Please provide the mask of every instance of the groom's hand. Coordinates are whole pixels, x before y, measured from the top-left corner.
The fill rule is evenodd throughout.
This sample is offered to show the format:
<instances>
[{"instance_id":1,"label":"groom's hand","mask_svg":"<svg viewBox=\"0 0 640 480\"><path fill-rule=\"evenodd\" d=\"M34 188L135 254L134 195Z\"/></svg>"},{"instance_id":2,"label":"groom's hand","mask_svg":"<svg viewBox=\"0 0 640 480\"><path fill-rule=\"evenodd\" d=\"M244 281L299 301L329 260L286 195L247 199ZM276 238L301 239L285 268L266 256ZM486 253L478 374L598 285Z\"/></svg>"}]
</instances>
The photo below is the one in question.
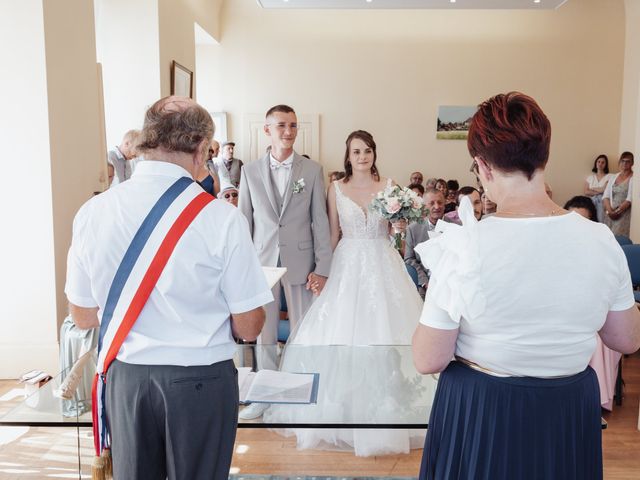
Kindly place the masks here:
<instances>
[{"instance_id":1,"label":"groom's hand","mask_svg":"<svg viewBox=\"0 0 640 480\"><path fill-rule=\"evenodd\" d=\"M326 283L327 277L315 274L313 271L308 277L308 281L306 285L306 290L312 290L313 294L317 296L320 294Z\"/></svg>"}]
</instances>

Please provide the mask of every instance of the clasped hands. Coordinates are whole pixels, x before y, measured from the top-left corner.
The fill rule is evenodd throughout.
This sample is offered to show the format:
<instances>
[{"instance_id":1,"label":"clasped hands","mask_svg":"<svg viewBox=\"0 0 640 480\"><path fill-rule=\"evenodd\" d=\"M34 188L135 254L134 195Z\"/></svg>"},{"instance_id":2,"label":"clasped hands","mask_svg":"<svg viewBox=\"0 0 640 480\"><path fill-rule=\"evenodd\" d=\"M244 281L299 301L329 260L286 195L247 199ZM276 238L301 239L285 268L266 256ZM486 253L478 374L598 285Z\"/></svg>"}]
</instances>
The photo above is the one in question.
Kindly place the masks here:
<instances>
[{"instance_id":1,"label":"clasped hands","mask_svg":"<svg viewBox=\"0 0 640 480\"><path fill-rule=\"evenodd\" d=\"M607 215L613 220L620 218L623 212L618 208L614 209L613 209L607 212Z\"/></svg>"},{"instance_id":2,"label":"clasped hands","mask_svg":"<svg viewBox=\"0 0 640 480\"><path fill-rule=\"evenodd\" d=\"M324 287L327 281L327 277L319 275L313 272L308 275L308 281L306 284L306 289L312 291L315 296L319 295Z\"/></svg>"}]
</instances>

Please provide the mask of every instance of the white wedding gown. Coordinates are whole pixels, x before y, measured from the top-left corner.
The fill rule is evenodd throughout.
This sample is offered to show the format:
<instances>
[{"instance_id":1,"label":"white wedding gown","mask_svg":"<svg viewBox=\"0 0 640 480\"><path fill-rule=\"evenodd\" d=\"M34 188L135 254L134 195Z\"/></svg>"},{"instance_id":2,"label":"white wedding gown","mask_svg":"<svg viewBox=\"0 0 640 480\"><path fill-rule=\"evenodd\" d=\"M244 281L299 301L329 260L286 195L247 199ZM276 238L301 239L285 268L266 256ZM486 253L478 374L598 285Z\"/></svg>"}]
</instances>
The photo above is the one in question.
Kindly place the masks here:
<instances>
[{"instance_id":1,"label":"white wedding gown","mask_svg":"<svg viewBox=\"0 0 640 480\"><path fill-rule=\"evenodd\" d=\"M334 251L330 275L323 290L290 337L283 354L280 370L294 372L316 372L320 374L317 405L272 405L264 414L264 423L426 423L435 391L436 381L431 377L421 377L413 367L409 346L420 316L423 304L399 254L391 245L388 232L388 222L376 212L366 211L341 192L338 182L334 182L342 238ZM423 448L425 430L396 429L280 429L280 433L297 436L297 446L301 449L353 450L357 456L406 453L412 448Z\"/></svg>"}]
</instances>

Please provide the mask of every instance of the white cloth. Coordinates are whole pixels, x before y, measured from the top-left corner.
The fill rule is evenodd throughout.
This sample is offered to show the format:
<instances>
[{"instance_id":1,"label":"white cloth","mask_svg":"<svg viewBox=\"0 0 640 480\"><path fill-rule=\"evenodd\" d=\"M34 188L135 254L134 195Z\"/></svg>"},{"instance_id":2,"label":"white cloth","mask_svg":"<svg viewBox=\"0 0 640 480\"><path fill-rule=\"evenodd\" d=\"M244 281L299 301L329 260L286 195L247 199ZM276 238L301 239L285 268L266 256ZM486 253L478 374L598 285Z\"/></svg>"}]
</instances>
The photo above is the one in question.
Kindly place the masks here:
<instances>
[{"instance_id":1,"label":"white cloth","mask_svg":"<svg viewBox=\"0 0 640 480\"><path fill-rule=\"evenodd\" d=\"M270 167L279 192L280 196L284 198L285 193L292 167L294 155L293 152L288 158L281 162L280 162L270 155Z\"/></svg>"},{"instance_id":2,"label":"white cloth","mask_svg":"<svg viewBox=\"0 0 640 480\"><path fill-rule=\"evenodd\" d=\"M612 174L605 174L599 181L595 173L588 176L586 180L587 184L590 189L601 188L606 187L607 183L614 175Z\"/></svg>"},{"instance_id":3,"label":"white cloth","mask_svg":"<svg viewBox=\"0 0 640 480\"><path fill-rule=\"evenodd\" d=\"M575 213L554 217L524 218L503 218L494 216L479 223L463 220L464 227L450 227L439 237L416 247L425 262L429 263L432 273L420 322L428 326L441 329L459 329L456 354L495 371L516 376L548 377L574 374L585 369L596 346L596 334L603 324L609 311L625 310L635 305L630 276L624 253L607 227L586 219Z\"/></svg>"},{"instance_id":4,"label":"white cloth","mask_svg":"<svg viewBox=\"0 0 640 480\"><path fill-rule=\"evenodd\" d=\"M603 199L607 198L611 201L612 196L612 192L614 184L620 173L617 173L611 177L607 184L606 188L603 195ZM626 201L632 202L632 181L633 175L627 179L628 185L628 191ZM618 206L616 205L614 208Z\"/></svg>"},{"instance_id":5,"label":"white cloth","mask_svg":"<svg viewBox=\"0 0 640 480\"><path fill-rule=\"evenodd\" d=\"M117 356L119 360L133 364L206 365L232 358L236 348L232 338L229 319L230 313L242 313L266 304L273 299L252 244L246 220L240 212L228 203L214 200L201 211L179 241L150 297ZM67 281L65 291L70 302L81 307L99 307L98 316L101 320L112 279L136 231L159 197L180 177L190 177L187 171L174 164L148 160L140 163L131 179L91 199L80 209L74 221L73 238L68 257ZM189 188L201 188L194 182Z\"/></svg>"},{"instance_id":6,"label":"white cloth","mask_svg":"<svg viewBox=\"0 0 640 480\"><path fill-rule=\"evenodd\" d=\"M414 366L403 361L393 347L372 349L358 348L312 348L318 345L376 345L380 346L409 345L419 317L422 301L399 254L391 246L387 236L388 222L376 212L364 210L340 191L336 182L336 202L343 236L334 252L330 274L323 290L291 336L284 352L281 369L285 371L307 371L320 373L320 386L317 406L272 406L265 414L264 422L373 422L403 416L410 421L416 408L429 411L435 390L436 380L426 378L428 388L421 390ZM298 448L349 449L359 456L406 453L412 448L423 447L424 432L412 430L332 430L297 429L283 431L287 435L296 435ZM379 392L383 385L389 385L390 379L397 381L397 387L391 391Z\"/></svg>"}]
</instances>

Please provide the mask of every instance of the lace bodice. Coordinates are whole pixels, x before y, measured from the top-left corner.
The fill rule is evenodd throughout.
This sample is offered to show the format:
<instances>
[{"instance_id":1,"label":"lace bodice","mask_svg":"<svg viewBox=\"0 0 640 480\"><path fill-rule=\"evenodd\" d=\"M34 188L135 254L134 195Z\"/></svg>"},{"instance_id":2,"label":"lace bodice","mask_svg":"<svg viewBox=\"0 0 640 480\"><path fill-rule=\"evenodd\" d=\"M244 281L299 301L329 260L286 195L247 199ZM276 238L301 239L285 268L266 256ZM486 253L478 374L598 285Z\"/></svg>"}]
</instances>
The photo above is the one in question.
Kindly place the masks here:
<instances>
[{"instance_id":1,"label":"lace bodice","mask_svg":"<svg viewBox=\"0 0 640 480\"><path fill-rule=\"evenodd\" d=\"M366 211L354 201L342 193L338 182L334 182L338 215L343 238L348 239L388 239L388 221L382 217L379 213L367 209Z\"/></svg>"}]
</instances>

